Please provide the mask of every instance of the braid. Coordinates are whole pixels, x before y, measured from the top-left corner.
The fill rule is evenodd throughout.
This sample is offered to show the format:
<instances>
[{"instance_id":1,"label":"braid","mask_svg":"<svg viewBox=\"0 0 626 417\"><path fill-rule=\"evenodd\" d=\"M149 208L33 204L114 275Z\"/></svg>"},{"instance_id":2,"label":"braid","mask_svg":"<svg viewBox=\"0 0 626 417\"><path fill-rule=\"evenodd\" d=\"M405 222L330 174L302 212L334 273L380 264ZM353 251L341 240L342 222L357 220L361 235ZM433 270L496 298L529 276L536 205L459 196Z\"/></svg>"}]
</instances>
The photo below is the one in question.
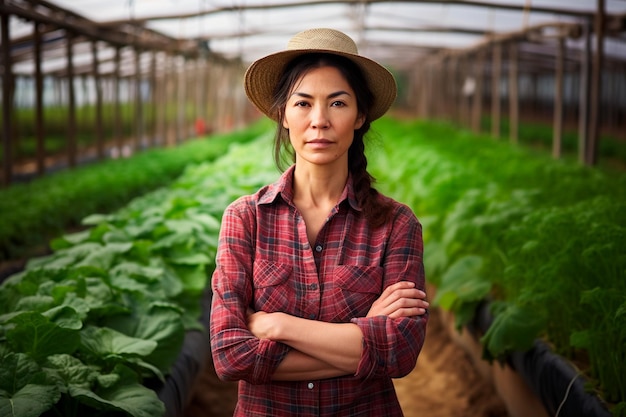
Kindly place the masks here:
<instances>
[{"instance_id":1,"label":"braid","mask_svg":"<svg viewBox=\"0 0 626 417\"><path fill-rule=\"evenodd\" d=\"M369 224L374 228L381 226L386 222L392 206L378 199L378 192L373 186L375 179L367 170L367 159L365 153L364 134L370 129L370 124L367 120L362 127L355 132L354 140L348 152L348 164L349 170L352 176L353 185L357 201L360 205L364 215L368 220Z\"/></svg>"}]
</instances>

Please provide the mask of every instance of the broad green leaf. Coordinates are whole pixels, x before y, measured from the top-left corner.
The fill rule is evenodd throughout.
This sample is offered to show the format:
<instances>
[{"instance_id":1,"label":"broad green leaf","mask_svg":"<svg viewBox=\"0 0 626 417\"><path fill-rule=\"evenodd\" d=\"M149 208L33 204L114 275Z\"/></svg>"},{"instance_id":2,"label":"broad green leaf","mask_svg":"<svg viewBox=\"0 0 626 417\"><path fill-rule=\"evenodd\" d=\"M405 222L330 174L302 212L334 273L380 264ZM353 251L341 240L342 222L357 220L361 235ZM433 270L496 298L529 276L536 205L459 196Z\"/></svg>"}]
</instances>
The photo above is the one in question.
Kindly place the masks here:
<instances>
[{"instance_id":1,"label":"broad green leaf","mask_svg":"<svg viewBox=\"0 0 626 417\"><path fill-rule=\"evenodd\" d=\"M206 213L189 213L189 220L197 223L203 226L207 230L215 232L219 232L220 226L220 221L213 216Z\"/></svg>"},{"instance_id":2,"label":"broad green leaf","mask_svg":"<svg viewBox=\"0 0 626 417\"><path fill-rule=\"evenodd\" d=\"M156 349L144 359L157 366L161 371L166 372L178 355L182 346L185 334L185 329L181 319L182 312L180 308L172 304L160 303L146 305L142 303L135 306L135 310L132 315L115 317L108 321L108 325L118 331L140 339L153 341L158 343Z\"/></svg>"},{"instance_id":3,"label":"broad green leaf","mask_svg":"<svg viewBox=\"0 0 626 417\"><path fill-rule=\"evenodd\" d=\"M136 239L146 238L150 236L153 230L159 225L163 224L164 221L161 215L144 218L143 222L138 224L134 224L128 225L125 229L127 233L131 236Z\"/></svg>"},{"instance_id":4,"label":"broad green leaf","mask_svg":"<svg viewBox=\"0 0 626 417\"><path fill-rule=\"evenodd\" d=\"M194 265L190 266L184 265L172 265L173 269L183 284L185 290L195 293L201 292L207 286L208 278L204 265Z\"/></svg>"},{"instance_id":5,"label":"broad green leaf","mask_svg":"<svg viewBox=\"0 0 626 417\"><path fill-rule=\"evenodd\" d=\"M61 394L56 385L47 383L45 376L35 361L24 354L17 354L11 353L0 358L0 415L10 417L36 417L52 407L59 399Z\"/></svg>"},{"instance_id":6,"label":"broad green leaf","mask_svg":"<svg viewBox=\"0 0 626 417\"><path fill-rule=\"evenodd\" d=\"M178 245L182 245L186 246L189 242L191 238L191 234L181 233L169 233L165 235L158 238L155 242L152 247L153 250L157 250L170 248Z\"/></svg>"},{"instance_id":7,"label":"broad green leaf","mask_svg":"<svg viewBox=\"0 0 626 417\"><path fill-rule=\"evenodd\" d=\"M107 243L106 245L95 248L80 261L75 265L80 266L92 266L108 270L113 266L114 261L118 255L128 252L132 247L132 243L126 242L124 243Z\"/></svg>"},{"instance_id":8,"label":"broad green leaf","mask_svg":"<svg viewBox=\"0 0 626 417\"><path fill-rule=\"evenodd\" d=\"M42 312L49 309L54 305L55 301L53 297L41 295L35 295L31 296L27 296L20 298L14 310L21 311L27 311Z\"/></svg>"},{"instance_id":9,"label":"broad green leaf","mask_svg":"<svg viewBox=\"0 0 626 417\"><path fill-rule=\"evenodd\" d=\"M52 255L44 257L30 259L27 263L27 268L29 269L44 268L48 270L55 270L53 269L61 270L73 265L76 261L76 257L72 253L62 252L58 252Z\"/></svg>"},{"instance_id":10,"label":"broad green leaf","mask_svg":"<svg viewBox=\"0 0 626 417\"><path fill-rule=\"evenodd\" d=\"M124 275L116 275L111 278L111 284L113 287L126 293L135 293L143 295L152 296L161 296L161 292L151 293L152 291L149 284L145 283Z\"/></svg>"},{"instance_id":11,"label":"broad green leaf","mask_svg":"<svg viewBox=\"0 0 626 417\"><path fill-rule=\"evenodd\" d=\"M70 394L71 396L97 410L106 410L120 412L124 412L134 417L149 417L162 416L165 411L165 407L154 391L138 383L131 384L118 384L111 388L101 389L96 392L75 386L70 386Z\"/></svg>"},{"instance_id":12,"label":"broad green leaf","mask_svg":"<svg viewBox=\"0 0 626 417\"><path fill-rule=\"evenodd\" d=\"M123 275L132 277L141 282L152 282L160 280L164 273L163 268L151 267L129 262L120 262L113 267L111 271L111 275Z\"/></svg>"},{"instance_id":13,"label":"broad green leaf","mask_svg":"<svg viewBox=\"0 0 626 417\"><path fill-rule=\"evenodd\" d=\"M70 307L65 305L61 305L50 309L42 313L52 322L60 327L65 329L78 330L82 327L82 322L77 311Z\"/></svg>"},{"instance_id":14,"label":"broad green leaf","mask_svg":"<svg viewBox=\"0 0 626 417\"><path fill-rule=\"evenodd\" d=\"M4 417L38 417L43 413L51 408L59 399L61 395L59 389L54 385L40 385L28 384L12 395L0 389L0 414Z\"/></svg>"},{"instance_id":15,"label":"broad green leaf","mask_svg":"<svg viewBox=\"0 0 626 417\"><path fill-rule=\"evenodd\" d=\"M126 243L133 243L133 237L129 234L127 230L115 228L116 229L111 229L102 234L100 241L105 244Z\"/></svg>"},{"instance_id":16,"label":"broad green leaf","mask_svg":"<svg viewBox=\"0 0 626 417\"><path fill-rule=\"evenodd\" d=\"M93 408L98 410L123 411L135 417L149 417L162 416L165 411L164 405L153 390L149 389L137 382L137 374L125 366L117 365L110 379L105 376L98 377L98 381L105 383L94 390L89 390L79 386L70 386L70 395Z\"/></svg>"},{"instance_id":17,"label":"broad green leaf","mask_svg":"<svg viewBox=\"0 0 626 417\"><path fill-rule=\"evenodd\" d=\"M72 246L88 241L91 235L91 230L87 229L76 233L70 234L65 235L55 240L51 244L51 249L56 250L62 249L69 246Z\"/></svg>"},{"instance_id":18,"label":"broad green leaf","mask_svg":"<svg viewBox=\"0 0 626 417\"><path fill-rule=\"evenodd\" d=\"M489 292L491 288L491 283L483 277L480 272L483 264L482 257L474 255L468 255L459 259L452 265L447 270L443 275L433 303L454 311L458 303L471 302L475 302L484 298Z\"/></svg>"},{"instance_id":19,"label":"broad green leaf","mask_svg":"<svg viewBox=\"0 0 626 417\"><path fill-rule=\"evenodd\" d=\"M60 355L50 355L43 364L42 368L51 379L57 381L58 385L64 387L64 392L67 392L67 388L71 385L89 388L99 375L98 371L95 367L86 365L77 358L70 355L62 354Z\"/></svg>"},{"instance_id":20,"label":"broad green leaf","mask_svg":"<svg viewBox=\"0 0 626 417\"><path fill-rule=\"evenodd\" d=\"M77 313L68 307L63 307L61 314L62 319L58 324L41 314L36 312L25 312L11 319L11 322L15 324L14 328L10 329L6 332L7 342L18 352L28 353L32 357L37 360L44 358L49 355L60 353L70 353L74 352L79 343L79 331L74 328L75 320L79 320ZM68 321L73 324L68 328L63 327ZM75 319L71 319L72 314L75 315Z\"/></svg>"},{"instance_id":21,"label":"broad green leaf","mask_svg":"<svg viewBox=\"0 0 626 417\"><path fill-rule=\"evenodd\" d=\"M521 306L513 304L503 304L504 308L496 315L493 322L481 340L485 348L484 352L487 359L491 359L499 357L514 350L526 350L531 348L535 340L539 335L540 331L545 327L546 319L545 315L535 306Z\"/></svg>"},{"instance_id":22,"label":"broad green leaf","mask_svg":"<svg viewBox=\"0 0 626 417\"><path fill-rule=\"evenodd\" d=\"M12 394L16 392L40 376L40 369L36 361L25 354L21 353L9 353L0 357L0 389Z\"/></svg>"},{"instance_id":23,"label":"broad green leaf","mask_svg":"<svg viewBox=\"0 0 626 417\"><path fill-rule=\"evenodd\" d=\"M96 225L102 223L114 221L116 217L115 215L107 214L93 214L86 217L82 220L82 224L85 225L90 226Z\"/></svg>"},{"instance_id":24,"label":"broad green leaf","mask_svg":"<svg viewBox=\"0 0 626 417\"><path fill-rule=\"evenodd\" d=\"M201 227L199 223L191 220L185 219L174 219L170 220L166 220L165 223L166 227L172 231L181 234L188 235L192 233L197 231L201 231Z\"/></svg>"},{"instance_id":25,"label":"broad green leaf","mask_svg":"<svg viewBox=\"0 0 626 417\"><path fill-rule=\"evenodd\" d=\"M111 355L147 356L152 353L157 346L155 341L141 339L128 336L109 328L86 327L80 334L81 343L84 348L98 357L104 358Z\"/></svg>"},{"instance_id":26,"label":"broad green leaf","mask_svg":"<svg viewBox=\"0 0 626 417\"><path fill-rule=\"evenodd\" d=\"M209 264L212 262L210 258L204 254L200 253L195 253L193 254L189 254L185 256L168 257L168 261L175 264L182 265L188 265L192 266Z\"/></svg>"}]
</instances>

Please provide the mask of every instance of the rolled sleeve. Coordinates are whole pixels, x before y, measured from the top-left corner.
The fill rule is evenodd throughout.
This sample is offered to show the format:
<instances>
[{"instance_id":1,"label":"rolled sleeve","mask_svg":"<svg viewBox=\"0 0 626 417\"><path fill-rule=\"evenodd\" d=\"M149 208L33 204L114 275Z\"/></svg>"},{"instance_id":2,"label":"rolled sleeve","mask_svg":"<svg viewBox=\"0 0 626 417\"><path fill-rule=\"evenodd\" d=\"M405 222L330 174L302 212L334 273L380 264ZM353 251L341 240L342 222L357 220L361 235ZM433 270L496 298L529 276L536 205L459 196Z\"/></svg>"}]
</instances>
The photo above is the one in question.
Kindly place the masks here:
<instances>
[{"instance_id":1,"label":"rolled sleeve","mask_svg":"<svg viewBox=\"0 0 626 417\"><path fill-rule=\"evenodd\" d=\"M210 323L210 337L212 356L216 372L221 379L231 381L244 380L254 384L267 383L290 348L283 344L267 340L259 340L247 328L247 308L251 305L252 291L252 277L253 247L250 231L253 226L249 217L255 215L246 211L248 206L245 200L239 200L226 210L223 217L215 269L211 282L213 294Z\"/></svg>"},{"instance_id":2,"label":"rolled sleeve","mask_svg":"<svg viewBox=\"0 0 626 417\"><path fill-rule=\"evenodd\" d=\"M429 315L428 310L424 315L394 319L385 316L354 318L350 321L357 324L363 333L363 353L355 375L366 379L386 375L393 378L405 376L413 370L424 343ZM416 288L425 291L425 278L423 262L422 226L409 208L401 205L395 216L383 264L384 272L384 288L400 281L410 281L415 283Z\"/></svg>"},{"instance_id":3,"label":"rolled sleeve","mask_svg":"<svg viewBox=\"0 0 626 417\"><path fill-rule=\"evenodd\" d=\"M387 376L394 378L403 377L413 370L425 339L425 330L428 317L428 313L422 316L398 319L391 319L385 316L380 316L372 318L356 318L351 321L358 325L364 335L363 342L363 353L355 376L365 379Z\"/></svg>"}]
</instances>

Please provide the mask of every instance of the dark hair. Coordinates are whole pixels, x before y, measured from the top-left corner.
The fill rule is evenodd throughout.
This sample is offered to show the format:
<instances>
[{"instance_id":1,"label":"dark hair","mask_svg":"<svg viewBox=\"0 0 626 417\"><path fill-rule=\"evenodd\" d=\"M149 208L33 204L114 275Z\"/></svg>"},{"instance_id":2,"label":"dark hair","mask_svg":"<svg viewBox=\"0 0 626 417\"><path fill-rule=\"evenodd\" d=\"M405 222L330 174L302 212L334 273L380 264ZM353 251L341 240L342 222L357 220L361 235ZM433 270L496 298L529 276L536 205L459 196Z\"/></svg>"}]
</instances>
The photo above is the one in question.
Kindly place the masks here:
<instances>
[{"instance_id":1,"label":"dark hair","mask_svg":"<svg viewBox=\"0 0 626 417\"><path fill-rule=\"evenodd\" d=\"M376 179L367 172L364 138L371 126L370 111L374 97L360 68L351 60L339 55L324 53L311 53L302 55L289 62L282 74L274 91L270 112L276 115L277 125L274 146L274 158L279 170L284 171L295 159L295 154L290 145L288 130L284 128L282 123L289 94L294 86L305 74L314 69L324 67L333 67L339 70L355 93L357 104L357 111L360 116L365 116L363 125L355 131L353 141L348 151L348 169L352 176L356 198L371 226L378 227L385 223L392 206L379 199L377 190L372 186Z\"/></svg>"}]
</instances>

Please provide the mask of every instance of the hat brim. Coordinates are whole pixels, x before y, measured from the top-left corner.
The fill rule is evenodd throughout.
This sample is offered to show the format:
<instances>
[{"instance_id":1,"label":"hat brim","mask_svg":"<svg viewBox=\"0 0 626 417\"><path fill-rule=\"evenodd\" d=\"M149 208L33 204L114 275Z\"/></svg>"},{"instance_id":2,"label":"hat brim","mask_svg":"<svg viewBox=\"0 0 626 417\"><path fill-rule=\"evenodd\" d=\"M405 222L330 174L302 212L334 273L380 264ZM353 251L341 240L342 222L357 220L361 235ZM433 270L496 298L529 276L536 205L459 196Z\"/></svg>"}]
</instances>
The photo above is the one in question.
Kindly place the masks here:
<instances>
[{"instance_id":1,"label":"hat brim","mask_svg":"<svg viewBox=\"0 0 626 417\"><path fill-rule=\"evenodd\" d=\"M257 60L248 67L244 76L244 85L246 94L252 103L263 113L272 119L277 120L278 115L271 112L272 100L274 89L287 64L293 59L301 55L313 53L326 53L343 56L350 59L359 66L374 97L369 116L371 121L376 120L386 113L396 99L397 93L397 87L393 75L384 67L371 59L358 55L323 49L296 49L294 50L287 50L271 54Z\"/></svg>"}]
</instances>

